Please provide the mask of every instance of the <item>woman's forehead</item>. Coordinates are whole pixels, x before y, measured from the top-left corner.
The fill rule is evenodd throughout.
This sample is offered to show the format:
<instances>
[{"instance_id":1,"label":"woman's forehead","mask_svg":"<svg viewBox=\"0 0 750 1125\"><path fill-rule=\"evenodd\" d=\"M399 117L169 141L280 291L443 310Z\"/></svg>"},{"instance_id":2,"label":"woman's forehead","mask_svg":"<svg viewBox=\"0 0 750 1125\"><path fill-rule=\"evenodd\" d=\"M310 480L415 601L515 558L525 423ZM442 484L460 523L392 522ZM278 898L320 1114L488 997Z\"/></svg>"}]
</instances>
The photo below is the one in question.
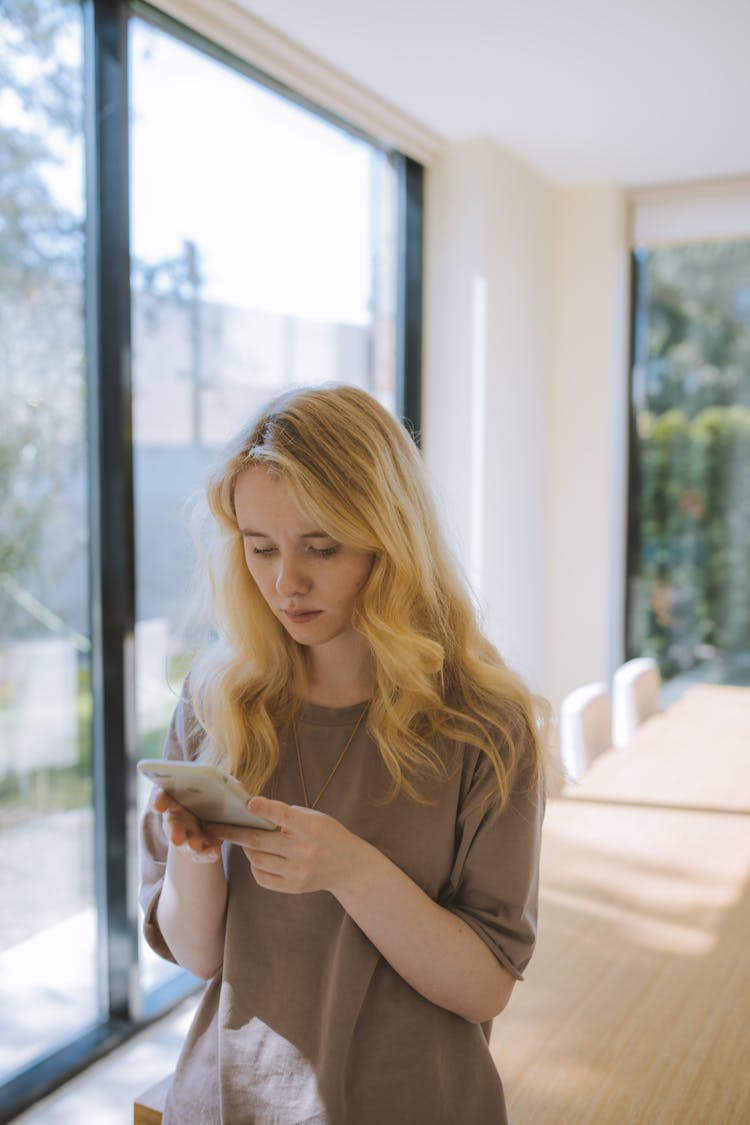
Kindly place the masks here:
<instances>
[{"instance_id":1,"label":"woman's forehead","mask_svg":"<svg viewBox=\"0 0 750 1125\"><path fill-rule=\"evenodd\" d=\"M270 471L263 465L251 465L241 471L236 480L234 495L234 505L238 520L243 530L254 530L249 525L245 526L247 519L267 527L289 524L306 528L308 532L319 529L317 520L299 502L289 484L280 473Z\"/></svg>"}]
</instances>

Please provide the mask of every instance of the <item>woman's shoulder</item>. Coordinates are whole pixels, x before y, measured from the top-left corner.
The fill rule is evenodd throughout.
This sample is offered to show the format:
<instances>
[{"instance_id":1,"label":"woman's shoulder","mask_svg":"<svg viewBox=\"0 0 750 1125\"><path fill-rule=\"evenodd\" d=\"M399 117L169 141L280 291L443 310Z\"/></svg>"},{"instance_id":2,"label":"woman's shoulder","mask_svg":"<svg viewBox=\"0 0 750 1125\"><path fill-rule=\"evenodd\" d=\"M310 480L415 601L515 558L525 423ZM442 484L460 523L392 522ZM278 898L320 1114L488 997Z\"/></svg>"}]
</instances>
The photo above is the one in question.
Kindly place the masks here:
<instances>
[{"instance_id":1,"label":"woman's shoulder","mask_svg":"<svg viewBox=\"0 0 750 1125\"><path fill-rule=\"evenodd\" d=\"M536 715L513 698L497 693L476 707L466 708L461 712L460 732L462 726L464 735L445 742L443 751L454 772L459 776L462 799L477 791L505 797L511 793L536 788L542 767L542 737Z\"/></svg>"},{"instance_id":2,"label":"woman's shoulder","mask_svg":"<svg viewBox=\"0 0 750 1125\"><path fill-rule=\"evenodd\" d=\"M486 695L478 702L448 701L448 707L454 719L452 725L456 733L455 742L473 746L478 741L485 745L490 745L502 756L514 759L520 754L526 755L534 747L536 715L525 700L500 692Z\"/></svg>"}]
</instances>

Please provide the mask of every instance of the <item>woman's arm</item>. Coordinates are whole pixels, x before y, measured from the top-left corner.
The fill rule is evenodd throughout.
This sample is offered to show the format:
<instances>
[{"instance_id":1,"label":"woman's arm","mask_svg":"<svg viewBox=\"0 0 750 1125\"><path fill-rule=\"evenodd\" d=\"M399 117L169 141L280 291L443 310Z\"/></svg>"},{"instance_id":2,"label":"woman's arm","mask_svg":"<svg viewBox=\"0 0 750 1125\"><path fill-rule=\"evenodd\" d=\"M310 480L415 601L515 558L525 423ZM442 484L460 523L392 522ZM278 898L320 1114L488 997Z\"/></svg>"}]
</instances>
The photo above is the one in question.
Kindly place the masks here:
<instances>
[{"instance_id":1,"label":"woman's arm","mask_svg":"<svg viewBox=\"0 0 750 1125\"><path fill-rule=\"evenodd\" d=\"M485 1022L500 1013L510 998L515 979L500 963L482 939L459 917L436 903L408 876L374 846L354 836L354 864L330 889L347 912L396 971L417 991L431 1001L473 1022Z\"/></svg>"},{"instance_id":2,"label":"woman's arm","mask_svg":"<svg viewBox=\"0 0 750 1125\"><path fill-rule=\"evenodd\" d=\"M434 902L415 882L371 844L353 834L335 820L323 814L263 798L253 798L249 808L279 825L277 833L212 825L217 835L242 845L258 884L286 894L328 889L395 970L422 996L472 1022L484 1022L501 1012L511 995L515 977L505 970L479 936L460 918Z\"/></svg>"},{"instance_id":3,"label":"woman's arm","mask_svg":"<svg viewBox=\"0 0 750 1125\"><path fill-rule=\"evenodd\" d=\"M208 980L219 970L223 959L227 886L219 845L212 835L204 831L199 821L165 793L159 792L153 802L155 810L163 814L169 843L165 876L157 908L157 920L163 936L177 962L201 979Z\"/></svg>"}]
</instances>

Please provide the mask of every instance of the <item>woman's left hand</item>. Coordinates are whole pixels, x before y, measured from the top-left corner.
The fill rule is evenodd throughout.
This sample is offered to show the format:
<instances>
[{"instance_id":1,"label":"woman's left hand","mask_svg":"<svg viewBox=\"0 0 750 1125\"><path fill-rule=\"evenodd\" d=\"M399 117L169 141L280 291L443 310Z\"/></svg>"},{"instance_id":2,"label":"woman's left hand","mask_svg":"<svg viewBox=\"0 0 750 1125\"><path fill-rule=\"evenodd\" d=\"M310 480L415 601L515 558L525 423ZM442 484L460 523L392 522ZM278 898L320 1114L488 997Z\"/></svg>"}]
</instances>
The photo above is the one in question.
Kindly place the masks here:
<instances>
[{"instance_id":1,"label":"woman's left hand","mask_svg":"<svg viewBox=\"0 0 750 1125\"><path fill-rule=\"evenodd\" d=\"M323 890L335 893L335 887L353 873L357 848L364 842L331 817L317 811L262 797L254 797L248 804L249 810L278 825L275 831L211 823L210 828L213 835L242 847L257 883L266 889L292 894Z\"/></svg>"},{"instance_id":2,"label":"woman's left hand","mask_svg":"<svg viewBox=\"0 0 750 1125\"><path fill-rule=\"evenodd\" d=\"M261 887L290 895L322 890L330 892L397 973L425 998L472 1022L483 1022L501 1011L512 991L514 980L482 940L461 917L433 901L426 892L379 850L329 816L313 810L257 796L248 802L248 809L275 823L277 831L209 824L213 836L242 846L256 881Z\"/></svg>"}]
</instances>

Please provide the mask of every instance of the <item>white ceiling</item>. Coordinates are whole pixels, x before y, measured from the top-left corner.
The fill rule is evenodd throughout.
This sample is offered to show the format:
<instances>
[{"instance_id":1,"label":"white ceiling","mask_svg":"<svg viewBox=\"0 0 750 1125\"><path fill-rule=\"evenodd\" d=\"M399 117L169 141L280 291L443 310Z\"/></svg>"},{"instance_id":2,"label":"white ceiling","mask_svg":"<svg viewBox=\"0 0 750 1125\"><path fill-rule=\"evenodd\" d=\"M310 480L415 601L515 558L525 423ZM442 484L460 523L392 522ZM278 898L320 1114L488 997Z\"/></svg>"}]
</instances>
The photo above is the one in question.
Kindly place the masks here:
<instances>
[{"instance_id":1,"label":"white ceiling","mask_svg":"<svg viewBox=\"0 0 750 1125\"><path fill-rule=\"evenodd\" d=\"M491 137L552 181L562 184L611 182L634 186L750 175L750 0L512 0L239 0L247 10L449 140Z\"/></svg>"}]
</instances>

